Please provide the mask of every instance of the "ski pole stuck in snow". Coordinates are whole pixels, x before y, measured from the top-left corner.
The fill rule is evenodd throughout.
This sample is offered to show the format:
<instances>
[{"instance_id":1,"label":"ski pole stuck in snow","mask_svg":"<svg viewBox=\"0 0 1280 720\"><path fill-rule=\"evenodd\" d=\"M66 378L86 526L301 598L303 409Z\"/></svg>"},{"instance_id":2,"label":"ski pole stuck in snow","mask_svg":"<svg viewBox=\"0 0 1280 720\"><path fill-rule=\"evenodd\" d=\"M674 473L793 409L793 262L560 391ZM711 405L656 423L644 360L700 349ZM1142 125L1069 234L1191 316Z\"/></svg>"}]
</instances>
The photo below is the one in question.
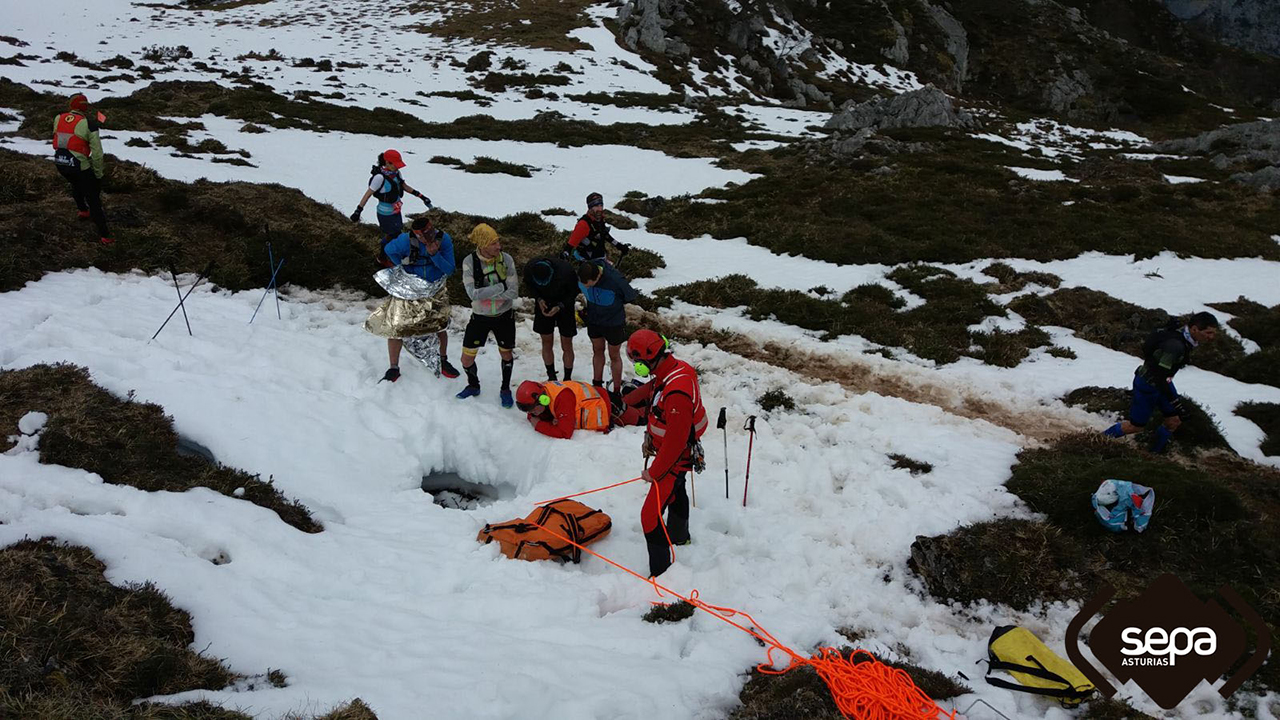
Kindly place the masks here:
<instances>
[{"instance_id":1,"label":"ski pole stuck in snow","mask_svg":"<svg viewBox=\"0 0 1280 720\"><path fill-rule=\"evenodd\" d=\"M170 266L171 275L179 301L179 306L182 310L182 312L189 336L193 335L184 304L184 299L174 270L172 266Z\"/></svg>"},{"instance_id":2,"label":"ski pole stuck in snow","mask_svg":"<svg viewBox=\"0 0 1280 720\"><path fill-rule=\"evenodd\" d=\"M252 324L265 298L275 284L277 275L285 260L282 258L281 262L276 266L267 289L264 291L263 295L258 304L248 324Z\"/></svg>"},{"instance_id":3,"label":"ski pole stuck in snow","mask_svg":"<svg viewBox=\"0 0 1280 720\"><path fill-rule=\"evenodd\" d=\"M725 480L725 485L726 499L730 498L729 483L728 452L727 451L727 423L726 408L722 407L719 413L716 427L722 430L724 442Z\"/></svg>"},{"instance_id":4,"label":"ski pole stuck in snow","mask_svg":"<svg viewBox=\"0 0 1280 720\"><path fill-rule=\"evenodd\" d=\"M276 306L278 319L281 319L281 313L279 304L278 289L275 272L273 272L271 281L269 287L273 292ZM267 246L269 257L269 270L275 267L274 258L271 243L267 241ZM263 227L269 228L268 225Z\"/></svg>"},{"instance_id":5,"label":"ski pole stuck in snow","mask_svg":"<svg viewBox=\"0 0 1280 720\"><path fill-rule=\"evenodd\" d=\"M749 445L745 475L744 484L743 507L747 506L747 495L749 483L750 471L755 432L755 426L756 416L749 416L744 427L749 433Z\"/></svg>"},{"instance_id":6,"label":"ski pole stuck in snow","mask_svg":"<svg viewBox=\"0 0 1280 720\"><path fill-rule=\"evenodd\" d=\"M185 315L185 300L205 278L215 265L214 261L211 261L199 275L195 283L189 288L185 294L180 294L178 304L169 315L149 341L155 340L167 324L178 311L181 307Z\"/></svg>"}]
</instances>

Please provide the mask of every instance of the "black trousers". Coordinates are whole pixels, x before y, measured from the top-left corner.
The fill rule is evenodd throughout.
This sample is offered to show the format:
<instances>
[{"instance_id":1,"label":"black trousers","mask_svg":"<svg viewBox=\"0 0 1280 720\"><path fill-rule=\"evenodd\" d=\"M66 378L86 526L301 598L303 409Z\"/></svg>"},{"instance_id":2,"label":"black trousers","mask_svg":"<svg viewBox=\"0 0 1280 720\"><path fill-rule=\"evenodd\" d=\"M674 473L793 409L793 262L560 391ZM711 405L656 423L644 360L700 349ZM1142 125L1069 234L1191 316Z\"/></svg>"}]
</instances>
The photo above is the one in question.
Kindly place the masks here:
<instances>
[{"instance_id":1,"label":"black trousers","mask_svg":"<svg viewBox=\"0 0 1280 720\"><path fill-rule=\"evenodd\" d=\"M105 213L102 206L100 190L100 180L96 177L91 169L70 168L59 166L58 170L69 183L71 188L71 193L77 207L81 211L88 211L97 228L100 237L106 238L110 237L107 226Z\"/></svg>"},{"instance_id":2,"label":"black trousers","mask_svg":"<svg viewBox=\"0 0 1280 720\"><path fill-rule=\"evenodd\" d=\"M686 473L680 473L677 477L666 504L659 512L665 511L665 527L670 536L670 543L678 545L690 541L689 524L689 499L686 489ZM666 571L671 564L671 553L668 545L667 534L663 533L662 523L657 527L644 535L649 556L650 576L655 577Z\"/></svg>"}]
</instances>

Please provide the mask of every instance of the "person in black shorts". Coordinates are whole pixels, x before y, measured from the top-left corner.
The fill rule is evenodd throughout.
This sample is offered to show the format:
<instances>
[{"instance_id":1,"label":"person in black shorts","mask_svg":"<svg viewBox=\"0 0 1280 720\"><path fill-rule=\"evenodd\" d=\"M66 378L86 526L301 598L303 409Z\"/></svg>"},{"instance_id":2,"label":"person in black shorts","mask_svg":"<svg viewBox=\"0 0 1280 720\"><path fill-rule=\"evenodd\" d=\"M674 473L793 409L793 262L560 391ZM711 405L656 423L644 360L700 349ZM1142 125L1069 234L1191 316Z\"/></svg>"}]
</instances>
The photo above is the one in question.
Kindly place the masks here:
<instances>
[{"instance_id":1,"label":"person in black shorts","mask_svg":"<svg viewBox=\"0 0 1280 720\"><path fill-rule=\"evenodd\" d=\"M542 257L533 260L525 267L524 284L530 290L535 302L533 325L534 332L541 336L542 354L549 381L557 381L553 343L554 333L558 329L560 333L565 382L571 380L574 361L573 338L576 334L575 302L579 292L576 275L572 265L561 259Z\"/></svg>"},{"instance_id":2,"label":"person in black shorts","mask_svg":"<svg viewBox=\"0 0 1280 720\"><path fill-rule=\"evenodd\" d=\"M603 377L606 344L612 369L612 392L615 396L621 392L623 369L620 346L627 341L625 304L636 299L638 294L618 271L608 264L601 265L591 262L583 262L578 269L579 287L586 300L586 324L593 348L594 386L604 387Z\"/></svg>"},{"instance_id":3,"label":"person in black shorts","mask_svg":"<svg viewBox=\"0 0 1280 720\"><path fill-rule=\"evenodd\" d=\"M476 355L485 344L490 333L495 336L501 358L502 384L500 391L501 404L505 408L514 407L514 399L510 386L516 330L513 304L518 295L518 275L513 257L503 251L498 233L490 226L481 222L468 236L477 249L461 261L464 289L472 301L472 314L464 333L462 363L469 384L455 396L461 400L481 394L476 365Z\"/></svg>"}]
</instances>

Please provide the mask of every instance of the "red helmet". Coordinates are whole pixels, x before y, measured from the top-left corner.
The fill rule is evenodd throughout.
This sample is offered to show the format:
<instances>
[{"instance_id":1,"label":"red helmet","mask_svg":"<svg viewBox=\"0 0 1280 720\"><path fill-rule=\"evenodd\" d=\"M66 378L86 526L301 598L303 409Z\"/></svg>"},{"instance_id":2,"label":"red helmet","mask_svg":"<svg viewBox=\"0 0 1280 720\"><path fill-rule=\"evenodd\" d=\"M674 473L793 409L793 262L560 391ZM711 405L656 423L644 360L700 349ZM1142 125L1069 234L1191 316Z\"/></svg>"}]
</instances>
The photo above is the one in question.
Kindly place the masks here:
<instances>
[{"instance_id":1,"label":"red helmet","mask_svg":"<svg viewBox=\"0 0 1280 720\"><path fill-rule=\"evenodd\" d=\"M89 105L87 97L82 93L77 93L71 97L69 103L69 109L73 111L83 111L88 109Z\"/></svg>"},{"instance_id":2,"label":"red helmet","mask_svg":"<svg viewBox=\"0 0 1280 720\"><path fill-rule=\"evenodd\" d=\"M382 155L384 162L393 165L396 169L400 169L406 166L402 159L401 154L396 149L390 149L385 151Z\"/></svg>"},{"instance_id":3,"label":"red helmet","mask_svg":"<svg viewBox=\"0 0 1280 720\"><path fill-rule=\"evenodd\" d=\"M655 360L666 349L667 343L664 337L649 329L641 329L634 332L628 340L627 349L628 357L633 361L649 362Z\"/></svg>"},{"instance_id":4,"label":"red helmet","mask_svg":"<svg viewBox=\"0 0 1280 720\"><path fill-rule=\"evenodd\" d=\"M517 387L515 399L520 409L526 412L531 411L541 404L541 399L546 396L544 392L544 388L542 384L534 381L524 381Z\"/></svg>"}]
</instances>

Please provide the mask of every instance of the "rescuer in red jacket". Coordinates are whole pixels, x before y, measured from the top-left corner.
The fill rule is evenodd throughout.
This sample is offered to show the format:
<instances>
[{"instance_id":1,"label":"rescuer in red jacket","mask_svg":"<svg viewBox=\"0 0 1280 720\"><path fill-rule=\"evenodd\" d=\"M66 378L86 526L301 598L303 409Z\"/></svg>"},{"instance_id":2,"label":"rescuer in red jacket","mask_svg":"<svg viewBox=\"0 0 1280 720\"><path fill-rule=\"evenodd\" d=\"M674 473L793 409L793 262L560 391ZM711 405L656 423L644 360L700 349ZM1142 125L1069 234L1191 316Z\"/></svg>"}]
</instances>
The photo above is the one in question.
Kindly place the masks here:
<instances>
[{"instance_id":1,"label":"rescuer in red jacket","mask_svg":"<svg viewBox=\"0 0 1280 720\"><path fill-rule=\"evenodd\" d=\"M699 439L709 424L702 404L696 371L687 363L671 355L666 339L654 331L643 329L632 334L628 342L627 352L639 377L652 379L647 385L625 396L628 404L648 402L649 408L643 451L646 460L651 458L641 477L650 483L650 490L642 508L641 521L648 551L651 577L659 576L672 564L668 542L679 545L689 543L689 503L686 487L686 474L702 462ZM661 520L664 511L666 515L665 528Z\"/></svg>"}]
</instances>

